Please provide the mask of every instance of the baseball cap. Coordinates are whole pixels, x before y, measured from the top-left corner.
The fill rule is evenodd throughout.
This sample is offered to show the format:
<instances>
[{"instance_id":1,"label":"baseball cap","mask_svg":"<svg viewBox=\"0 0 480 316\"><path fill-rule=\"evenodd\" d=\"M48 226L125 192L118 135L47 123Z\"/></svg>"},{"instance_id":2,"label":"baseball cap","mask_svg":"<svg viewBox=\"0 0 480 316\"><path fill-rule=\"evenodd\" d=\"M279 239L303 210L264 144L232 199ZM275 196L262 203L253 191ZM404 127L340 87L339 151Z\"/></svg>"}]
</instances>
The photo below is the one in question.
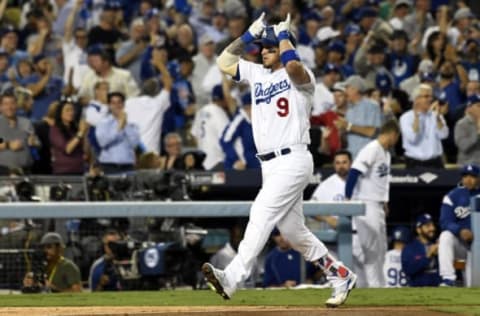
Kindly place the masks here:
<instances>
[{"instance_id":1,"label":"baseball cap","mask_svg":"<svg viewBox=\"0 0 480 316\"><path fill-rule=\"evenodd\" d=\"M338 91L343 92L345 92L345 83L343 82L336 82L333 86L332 88L332 92Z\"/></svg>"},{"instance_id":2,"label":"baseball cap","mask_svg":"<svg viewBox=\"0 0 480 316\"><path fill-rule=\"evenodd\" d=\"M430 214L426 213L419 215L416 220L416 226L417 228L423 225L428 223L433 222L433 220Z\"/></svg>"},{"instance_id":3,"label":"baseball cap","mask_svg":"<svg viewBox=\"0 0 480 316\"><path fill-rule=\"evenodd\" d=\"M334 38L341 34L341 32L332 28L331 26L326 26L319 29L316 35L316 38L321 42Z\"/></svg>"},{"instance_id":4,"label":"baseball cap","mask_svg":"<svg viewBox=\"0 0 480 316\"><path fill-rule=\"evenodd\" d=\"M335 40L330 43L327 48L329 52L330 51L334 51L343 54L345 54L346 50L345 45L342 41L338 40Z\"/></svg>"},{"instance_id":5,"label":"baseball cap","mask_svg":"<svg viewBox=\"0 0 480 316\"><path fill-rule=\"evenodd\" d=\"M158 17L160 15L160 11L156 8L152 8L145 12L144 16L144 20L149 20L154 17Z\"/></svg>"},{"instance_id":6,"label":"baseball cap","mask_svg":"<svg viewBox=\"0 0 480 316\"><path fill-rule=\"evenodd\" d=\"M207 33L204 34L200 37L199 42L200 45L204 45L210 43L214 43L214 41L212 37Z\"/></svg>"},{"instance_id":7,"label":"baseball cap","mask_svg":"<svg viewBox=\"0 0 480 316\"><path fill-rule=\"evenodd\" d=\"M387 73L383 72L381 72L376 75L375 82L376 87L383 93L388 93L392 88L392 81L390 77Z\"/></svg>"},{"instance_id":8,"label":"baseball cap","mask_svg":"<svg viewBox=\"0 0 480 316\"><path fill-rule=\"evenodd\" d=\"M61 245L63 248L65 245L61 236L60 235L60 234L53 232L48 232L41 238L40 245L44 245L57 244Z\"/></svg>"},{"instance_id":9,"label":"baseball cap","mask_svg":"<svg viewBox=\"0 0 480 316\"><path fill-rule=\"evenodd\" d=\"M394 5L394 9L396 9L398 7L403 5L404 6L411 7L411 3L410 0L396 0L395 4Z\"/></svg>"},{"instance_id":10,"label":"baseball cap","mask_svg":"<svg viewBox=\"0 0 480 316\"><path fill-rule=\"evenodd\" d=\"M114 10L120 10L122 6L120 2L119 1L109 0L111 1L106 1L106 2L103 6L103 11L110 10L116 11Z\"/></svg>"},{"instance_id":11,"label":"baseball cap","mask_svg":"<svg viewBox=\"0 0 480 316\"><path fill-rule=\"evenodd\" d=\"M469 175L476 177L480 176L480 167L474 164L466 164L468 165L464 165L461 170L461 174L462 176Z\"/></svg>"},{"instance_id":12,"label":"baseball cap","mask_svg":"<svg viewBox=\"0 0 480 316\"><path fill-rule=\"evenodd\" d=\"M430 71L425 71L427 72L422 72L420 75L420 81L423 82L434 82L436 80L435 75L435 73Z\"/></svg>"},{"instance_id":13,"label":"baseball cap","mask_svg":"<svg viewBox=\"0 0 480 316\"><path fill-rule=\"evenodd\" d=\"M408 243L410 239L410 230L408 227L402 226L396 226L392 233L392 241L398 241L406 243Z\"/></svg>"},{"instance_id":14,"label":"baseball cap","mask_svg":"<svg viewBox=\"0 0 480 316\"><path fill-rule=\"evenodd\" d=\"M477 103L480 103L480 95L476 94L472 95L467 98L467 104L466 102L467 107Z\"/></svg>"},{"instance_id":15,"label":"baseball cap","mask_svg":"<svg viewBox=\"0 0 480 316\"><path fill-rule=\"evenodd\" d=\"M466 18L473 18L475 17L473 13L471 12L470 8L464 7L465 8L461 8L456 11L453 17L454 22L455 21L459 19Z\"/></svg>"},{"instance_id":16,"label":"baseball cap","mask_svg":"<svg viewBox=\"0 0 480 316\"><path fill-rule=\"evenodd\" d=\"M307 13L303 16L303 20L305 21L310 20L314 20L320 22L323 20L323 17L318 13L314 11L312 11Z\"/></svg>"},{"instance_id":17,"label":"baseball cap","mask_svg":"<svg viewBox=\"0 0 480 316\"><path fill-rule=\"evenodd\" d=\"M351 86L352 87L356 88L359 92L363 92L367 89L367 85L364 79L358 75L353 75L349 77L348 77L346 81L344 83L345 87Z\"/></svg>"},{"instance_id":18,"label":"baseball cap","mask_svg":"<svg viewBox=\"0 0 480 316\"><path fill-rule=\"evenodd\" d=\"M263 32L260 40L263 46L278 46L279 42L276 36L274 31L273 26L267 26ZM296 46L296 39L293 33L289 31L289 39L293 46Z\"/></svg>"},{"instance_id":19,"label":"baseball cap","mask_svg":"<svg viewBox=\"0 0 480 316\"><path fill-rule=\"evenodd\" d=\"M363 6L365 7L360 8L355 16L355 17L357 21L361 21L363 18L376 17L378 16L378 12L373 7L367 6Z\"/></svg>"},{"instance_id":20,"label":"baseball cap","mask_svg":"<svg viewBox=\"0 0 480 316\"><path fill-rule=\"evenodd\" d=\"M332 63L328 63L324 66L323 71L323 73L326 74L331 72L335 72L339 73L341 72L338 66Z\"/></svg>"},{"instance_id":21,"label":"baseball cap","mask_svg":"<svg viewBox=\"0 0 480 316\"><path fill-rule=\"evenodd\" d=\"M223 100L224 98L223 90L222 85L218 84L213 87L211 96L212 100Z\"/></svg>"},{"instance_id":22,"label":"baseball cap","mask_svg":"<svg viewBox=\"0 0 480 316\"><path fill-rule=\"evenodd\" d=\"M359 34L361 33L361 29L357 24L351 23L347 25L344 30L344 35L347 36L351 35L352 34Z\"/></svg>"}]
</instances>

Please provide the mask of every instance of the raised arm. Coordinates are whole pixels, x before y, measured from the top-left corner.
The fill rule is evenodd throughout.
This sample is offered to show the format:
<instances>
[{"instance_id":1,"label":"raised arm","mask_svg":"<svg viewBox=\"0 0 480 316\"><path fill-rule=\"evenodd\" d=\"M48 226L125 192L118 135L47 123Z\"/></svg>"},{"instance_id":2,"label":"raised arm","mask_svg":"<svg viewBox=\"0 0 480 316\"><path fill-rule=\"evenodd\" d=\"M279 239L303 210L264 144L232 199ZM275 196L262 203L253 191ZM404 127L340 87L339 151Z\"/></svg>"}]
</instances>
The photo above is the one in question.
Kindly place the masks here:
<instances>
[{"instance_id":1,"label":"raised arm","mask_svg":"<svg viewBox=\"0 0 480 316\"><path fill-rule=\"evenodd\" d=\"M275 34L278 39L279 43L279 47L281 60L290 78L295 84L299 85L309 83L311 79L299 57L293 45L290 40L290 27L291 19L290 14L287 14L286 20L274 25L274 30Z\"/></svg>"},{"instance_id":2,"label":"raised arm","mask_svg":"<svg viewBox=\"0 0 480 316\"><path fill-rule=\"evenodd\" d=\"M64 29L64 40L67 44L68 43L72 40L74 31L74 24L76 16L78 13L83 4L84 0L76 0L73 7L70 12L65 22Z\"/></svg>"},{"instance_id":3,"label":"raised arm","mask_svg":"<svg viewBox=\"0 0 480 316\"><path fill-rule=\"evenodd\" d=\"M247 31L240 37L236 39L224 49L217 59L217 64L221 71L226 74L233 76L237 75L237 69L240 58L244 51L245 45L250 43L259 38L262 34L266 26L264 21L265 13L262 13L259 18L252 23Z\"/></svg>"}]
</instances>

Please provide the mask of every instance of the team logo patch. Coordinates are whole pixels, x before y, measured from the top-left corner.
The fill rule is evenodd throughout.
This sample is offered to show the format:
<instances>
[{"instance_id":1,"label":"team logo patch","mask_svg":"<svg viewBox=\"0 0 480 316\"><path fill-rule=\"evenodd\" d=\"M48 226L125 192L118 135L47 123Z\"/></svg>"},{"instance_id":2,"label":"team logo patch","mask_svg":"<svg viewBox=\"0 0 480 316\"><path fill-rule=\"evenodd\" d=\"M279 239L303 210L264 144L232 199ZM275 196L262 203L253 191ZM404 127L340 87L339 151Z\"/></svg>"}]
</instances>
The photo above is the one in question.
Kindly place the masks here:
<instances>
[{"instance_id":1,"label":"team logo patch","mask_svg":"<svg viewBox=\"0 0 480 316\"><path fill-rule=\"evenodd\" d=\"M379 177L384 177L388 175L389 173L389 168L387 164L383 163L379 165L377 169L377 173Z\"/></svg>"},{"instance_id":2,"label":"team logo patch","mask_svg":"<svg viewBox=\"0 0 480 316\"><path fill-rule=\"evenodd\" d=\"M255 104L260 104L258 103L264 102L268 104L270 103L272 98L277 95L290 89L291 86L287 79L286 79L279 82L271 84L265 87L263 83L257 82L254 85L255 100Z\"/></svg>"}]
</instances>

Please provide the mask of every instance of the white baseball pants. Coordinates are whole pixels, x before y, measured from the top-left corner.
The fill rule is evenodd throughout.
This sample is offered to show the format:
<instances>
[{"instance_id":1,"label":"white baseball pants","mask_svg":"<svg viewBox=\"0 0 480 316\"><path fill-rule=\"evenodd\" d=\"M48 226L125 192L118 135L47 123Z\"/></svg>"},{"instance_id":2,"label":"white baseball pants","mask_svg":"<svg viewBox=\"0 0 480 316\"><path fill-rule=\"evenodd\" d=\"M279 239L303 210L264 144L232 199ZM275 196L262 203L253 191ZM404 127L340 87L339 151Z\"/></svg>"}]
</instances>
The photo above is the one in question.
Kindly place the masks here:
<instances>
[{"instance_id":1,"label":"white baseball pants","mask_svg":"<svg viewBox=\"0 0 480 316\"><path fill-rule=\"evenodd\" d=\"M439 237L439 247L438 251L439 267L439 272L442 279L446 279L450 280L455 281L457 278L454 266L455 259L466 259L466 267L465 271L466 275L466 286L471 286L471 255L466 246L451 232L447 230L443 230Z\"/></svg>"},{"instance_id":2,"label":"white baseball pants","mask_svg":"<svg viewBox=\"0 0 480 316\"><path fill-rule=\"evenodd\" d=\"M303 192L309 181L310 176L313 172L313 161L310 153L305 149L292 152L286 155L280 156L262 163L262 170L263 184L251 208L249 220L243 239L239 246L237 254L230 264L224 270L228 287L234 289L250 275L255 259L262 250L270 236L275 224L281 233L291 244L294 249L301 253L307 261L317 260L326 255L328 251L324 244L315 237L306 227L302 208Z\"/></svg>"},{"instance_id":3,"label":"white baseball pants","mask_svg":"<svg viewBox=\"0 0 480 316\"><path fill-rule=\"evenodd\" d=\"M383 267L387 248L386 223L383 202L373 201L363 201L366 205L366 214L362 216L357 216L353 218L357 232L357 237L352 240L352 250L354 258L354 264L353 269L358 277L358 286L374 288L384 287L385 283L383 272Z\"/></svg>"}]
</instances>

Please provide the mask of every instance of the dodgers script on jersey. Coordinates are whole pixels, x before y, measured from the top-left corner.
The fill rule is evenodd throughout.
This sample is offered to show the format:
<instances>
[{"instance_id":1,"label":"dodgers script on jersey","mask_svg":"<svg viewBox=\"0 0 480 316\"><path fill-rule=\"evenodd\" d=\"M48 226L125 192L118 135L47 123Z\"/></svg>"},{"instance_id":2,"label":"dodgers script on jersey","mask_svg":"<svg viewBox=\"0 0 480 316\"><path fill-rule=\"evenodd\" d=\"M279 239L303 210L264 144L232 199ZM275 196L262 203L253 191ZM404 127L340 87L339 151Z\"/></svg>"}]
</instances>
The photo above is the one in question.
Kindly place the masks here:
<instances>
[{"instance_id":1,"label":"dodgers script on jersey","mask_svg":"<svg viewBox=\"0 0 480 316\"><path fill-rule=\"evenodd\" d=\"M315 79L313 74L310 70L306 69L310 77L310 83L295 86L290 80L284 67L273 72L260 65L240 59L238 66L238 79L249 81L252 93L252 120L253 134L256 147L259 153L263 153L288 147L294 145L310 143L309 131L310 125L309 119L313 104L313 98L315 86Z\"/></svg>"},{"instance_id":2,"label":"dodgers script on jersey","mask_svg":"<svg viewBox=\"0 0 480 316\"><path fill-rule=\"evenodd\" d=\"M358 183L354 195L356 199L364 201L369 201L388 202L389 198L389 179L391 159L390 153L376 140L369 143L360 151L353 164L352 168L359 170L363 175L358 179Z\"/></svg>"}]
</instances>

